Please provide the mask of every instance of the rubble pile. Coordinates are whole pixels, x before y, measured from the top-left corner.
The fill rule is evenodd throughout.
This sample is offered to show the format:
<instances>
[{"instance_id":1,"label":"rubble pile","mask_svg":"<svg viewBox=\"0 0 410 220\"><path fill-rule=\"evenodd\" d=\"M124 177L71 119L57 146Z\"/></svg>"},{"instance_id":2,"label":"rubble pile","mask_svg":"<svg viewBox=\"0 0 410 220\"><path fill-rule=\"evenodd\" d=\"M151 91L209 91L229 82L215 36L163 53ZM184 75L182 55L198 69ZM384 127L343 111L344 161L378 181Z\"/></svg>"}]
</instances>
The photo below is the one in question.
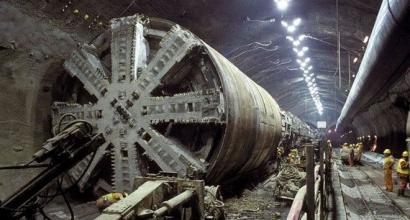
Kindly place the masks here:
<instances>
[{"instance_id":1,"label":"rubble pile","mask_svg":"<svg viewBox=\"0 0 410 220\"><path fill-rule=\"evenodd\" d=\"M305 183L306 173L300 170L297 166L289 164L284 164L281 168L281 170L278 174L271 177L254 189L252 190L247 190L238 198L230 198L225 201L225 211L227 214L227 219L270 219L286 219L287 213L292 202L288 199L293 199L300 187L302 187Z\"/></svg>"},{"instance_id":2,"label":"rubble pile","mask_svg":"<svg viewBox=\"0 0 410 220\"><path fill-rule=\"evenodd\" d=\"M281 170L277 175L270 178L263 184L265 188L272 192L274 197L287 198L294 198L297 192L305 183L306 176L306 172L301 171L300 169L293 165L289 164L284 164L281 169Z\"/></svg>"}]
</instances>

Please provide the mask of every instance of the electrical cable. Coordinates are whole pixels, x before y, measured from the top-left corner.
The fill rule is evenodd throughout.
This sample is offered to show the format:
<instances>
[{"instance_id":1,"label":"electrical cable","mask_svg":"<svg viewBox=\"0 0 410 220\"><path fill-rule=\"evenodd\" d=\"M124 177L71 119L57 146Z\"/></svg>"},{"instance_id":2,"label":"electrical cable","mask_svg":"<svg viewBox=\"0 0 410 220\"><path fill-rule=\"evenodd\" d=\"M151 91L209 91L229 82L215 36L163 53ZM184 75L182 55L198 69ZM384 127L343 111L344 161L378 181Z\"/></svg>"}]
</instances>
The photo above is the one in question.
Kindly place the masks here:
<instances>
[{"instance_id":1,"label":"electrical cable","mask_svg":"<svg viewBox=\"0 0 410 220\"><path fill-rule=\"evenodd\" d=\"M47 190L46 195L42 196L43 195L38 195L39 198L51 198L46 200L40 204L36 203L30 205L24 209L13 209L5 207L0 207L0 210L12 211L10 212L14 213L22 213L18 215L22 216L31 209L32 210L39 210L40 214L47 220L51 220L46 214L43 209L43 208L57 196L62 195L65 202L70 212L71 219L74 220L74 213L70 204L65 194L65 191L62 186L63 179L62 177L57 180L57 187L59 192L52 195L48 195L48 191ZM0 169L18 169L40 167L48 167L53 164L37 164L29 165L35 161L34 159L23 165L12 166L8 166L0 167ZM65 190L67 191L75 186L83 177L91 165L91 163L94 159L97 152L97 148L93 153L89 162L86 167L84 171L76 181L69 187ZM90 122L83 120L72 120L68 124L64 125L64 131L68 127L76 123L80 122L86 124L88 129L87 133L92 134L93 128ZM58 123L58 132L54 132L56 134L60 133L62 122L65 117L70 116L76 118L74 114L69 113L64 115L60 119Z\"/></svg>"},{"instance_id":2,"label":"electrical cable","mask_svg":"<svg viewBox=\"0 0 410 220\"><path fill-rule=\"evenodd\" d=\"M91 164L94 159L97 152L97 150L96 149L93 153L91 158L83 172L75 181L72 185L66 188L65 191L67 192L71 189L76 185L79 183L79 182L84 176L87 171L91 165ZM59 195L61 195L61 193L57 192L55 194L51 195L40 196L43 198L46 198L55 197ZM61 179L62 181L62 178Z\"/></svg>"},{"instance_id":3,"label":"electrical cable","mask_svg":"<svg viewBox=\"0 0 410 220\"><path fill-rule=\"evenodd\" d=\"M93 129L93 128L92 124L88 121L80 119L76 119L78 118L72 113L66 113L61 116L57 124L57 128L56 126L53 132L55 136L56 135L68 128L70 126L76 123L83 122L81 123L85 123L88 129L88 133L92 133ZM74 120L67 122L63 127L63 129L61 129L63 121L67 116L70 116L74 118Z\"/></svg>"},{"instance_id":4,"label":"electrical cable","mask_svg":"<svg viewBox=\"0 0 410 220\"><path fill-rule=\"evenodd\" d=\"M65 113L67 114L63 114L60 118L57 124L57 127L56 126L53 132L55 136L56 135L60 133L61 131L61 127L63 119L67 117L68 116L70 116L74 118L75 121L78 118L72 113ZM57 132L56 130L57 129Z\"/></svg>"},{"instance_id":5,"label":"electrical cable","mask_svg":"<svg viewBox=\"0 0 410 220\"><path fill-rule=\"evenodd\" d=\"M0 166L0 170L18 169L24 169L37 168L42 168L51 166L48 164L34 164L32 165L14 165Z\"/></svg>"},{"instance_id":6,"label":"electrical cable","mask_svg":"<svg viewBox=\"0 0 410 220\"><path fill-rule=\"evenodd\" d=\"M91 133L93 132L93 127L91 123L85 120L76 119L78 120L74 120L70 122L66 125L64 126L63 130L64 130L73 125L74 124L78 123L82 123L86 124L88 129L88 133L92 134Z\"/></svg>"},{"instance_id":7,"label":"electrical cable","mask_svg":"<svg viewBox=\"0 0 410 220\"><path fill-rule=\"evenodd\" d=\"M71 218L71 220L74 220L74 213L70 204L66 196L62 187L62 184L60 184L59 187L59 189L67 206L70 212Z\"/></svg>"},{"instance_id":8,"label":"electrical cable","mask_svg":"<svg viewBox=\"0 0 410 220\"><path fill-rule=\"evenodd\" d=\"M44 212L43 208L39 208L39 211L41 215L42 215L44 220L51 220L51 218L47 216L48 215Z\"/></svg>"},{"instance_id":9,"label":"electrical cable","mask_svg":"<svg viewBox=\"0 0 410 220\"><path fill-rule=\"evenodd\" d=\"M33 158L33 159L26 163L24 166L28 166L35 161L35 158Z\"/></svg>"}]
</instances>

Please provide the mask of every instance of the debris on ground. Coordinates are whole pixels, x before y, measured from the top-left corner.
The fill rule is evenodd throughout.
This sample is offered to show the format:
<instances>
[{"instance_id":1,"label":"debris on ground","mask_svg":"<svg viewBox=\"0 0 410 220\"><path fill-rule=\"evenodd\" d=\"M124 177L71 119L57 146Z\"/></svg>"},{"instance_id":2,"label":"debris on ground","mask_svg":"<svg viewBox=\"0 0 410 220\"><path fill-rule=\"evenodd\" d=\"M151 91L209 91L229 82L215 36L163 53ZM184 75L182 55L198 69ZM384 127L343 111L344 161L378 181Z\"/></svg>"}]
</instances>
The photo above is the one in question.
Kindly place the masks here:
<instances>
[{"instance_id":1,"label":"debris on ground","mask_svg":"<svg viewBox=\"0 0 410 220\"><path fill-rule=\"evenodd\" d=\"M306 173L302 171L297 167L293 165L284 164L281 171L276 175L271 177L266 181L255 188L251 190L245 190L240 197L225 199L225 210L227 219L256 219L260 220L265 219L286 219L287 213L289 211L291 204L291 200L285 200L280 196L285 196L293 199L299 188L305 184Z\"/></svg>"},{"instance_id":2,"label":"debris on ground","mask_svg":"<svg viewBox=\"0 0 410 220\"><path fill-rule=\"evenodd\" d=\"M272 192L274 197L293 199L296 195L297 191L305 184L306 176L306 172L302 171L297 167L293 165L289 164L284 164L278 174L269 178L268 180L263 183L264 188L268 189Z\"/></svg>"}]
</instances>

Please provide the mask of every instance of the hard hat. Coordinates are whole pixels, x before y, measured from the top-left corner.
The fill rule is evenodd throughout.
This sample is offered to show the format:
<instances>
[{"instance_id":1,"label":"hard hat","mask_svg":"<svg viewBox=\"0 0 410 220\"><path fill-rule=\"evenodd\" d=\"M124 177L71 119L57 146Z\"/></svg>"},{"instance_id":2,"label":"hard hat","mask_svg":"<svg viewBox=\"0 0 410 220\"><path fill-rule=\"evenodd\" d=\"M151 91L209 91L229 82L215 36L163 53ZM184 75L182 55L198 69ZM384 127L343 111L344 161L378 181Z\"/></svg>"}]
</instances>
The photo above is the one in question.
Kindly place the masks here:
<instances>
[{"instance_id":1,"label":"hard hat","mask_svg":"<svg viewBox=\"0 0 410 220\"><path fill-rule=\"evenodd\" d=\"M404 151L402 154L402 157L408 157L409 155L408 151Z\"/></svg>"},{"instance_id":2,"label":"hard hat","mask_svg":"<svg viewBox=\"0 0 410 220\"><path fill-rule=\"evenodd\" d=\"M386 154L391 154L391 150L389 149L385 149L383 153Z\"/></svg>"},{"instance_id":3,"label":"hard hat","mask_svg":"<svg viewBox=\"0 0 410 220\"><path fill-rule=\"evenodd\" d=\"M328 140L326 141L329 143L332 141Z\"/></svg>"}]
</instances>

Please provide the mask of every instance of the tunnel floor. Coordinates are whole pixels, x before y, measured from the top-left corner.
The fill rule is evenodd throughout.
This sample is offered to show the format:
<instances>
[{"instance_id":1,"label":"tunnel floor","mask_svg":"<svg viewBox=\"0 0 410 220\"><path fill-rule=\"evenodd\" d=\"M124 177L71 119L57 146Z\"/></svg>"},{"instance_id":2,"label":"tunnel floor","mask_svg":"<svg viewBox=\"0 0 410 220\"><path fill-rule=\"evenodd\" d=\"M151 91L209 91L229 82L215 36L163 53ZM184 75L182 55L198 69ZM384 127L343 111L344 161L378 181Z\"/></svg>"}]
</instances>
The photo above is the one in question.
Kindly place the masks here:
<instances>
[{"instance_id":1,"label":"tunnel floor","mask_svg":"<svg viewBox=\"0 0 410 220\"><path fill-rule=\"evenodd\" d=\"M334 184L339 184L341 185L334 186L335 190L340 190L341 198L343 201L342 205L337 208L339 208L339 216L346 216L345 219L409 219L410 213L410 207L407 205L410 204L410 190L406 190L405 197L397 197L398 181L394 179L394 192L387 192L384 188L384 181L383 170L380 164L370 160L364 156L360 165L356 165L352 167L344 164L336 157L334 163L333 171L338 175L339 181L334 181Z\"/></svg>"}]
</instances>

